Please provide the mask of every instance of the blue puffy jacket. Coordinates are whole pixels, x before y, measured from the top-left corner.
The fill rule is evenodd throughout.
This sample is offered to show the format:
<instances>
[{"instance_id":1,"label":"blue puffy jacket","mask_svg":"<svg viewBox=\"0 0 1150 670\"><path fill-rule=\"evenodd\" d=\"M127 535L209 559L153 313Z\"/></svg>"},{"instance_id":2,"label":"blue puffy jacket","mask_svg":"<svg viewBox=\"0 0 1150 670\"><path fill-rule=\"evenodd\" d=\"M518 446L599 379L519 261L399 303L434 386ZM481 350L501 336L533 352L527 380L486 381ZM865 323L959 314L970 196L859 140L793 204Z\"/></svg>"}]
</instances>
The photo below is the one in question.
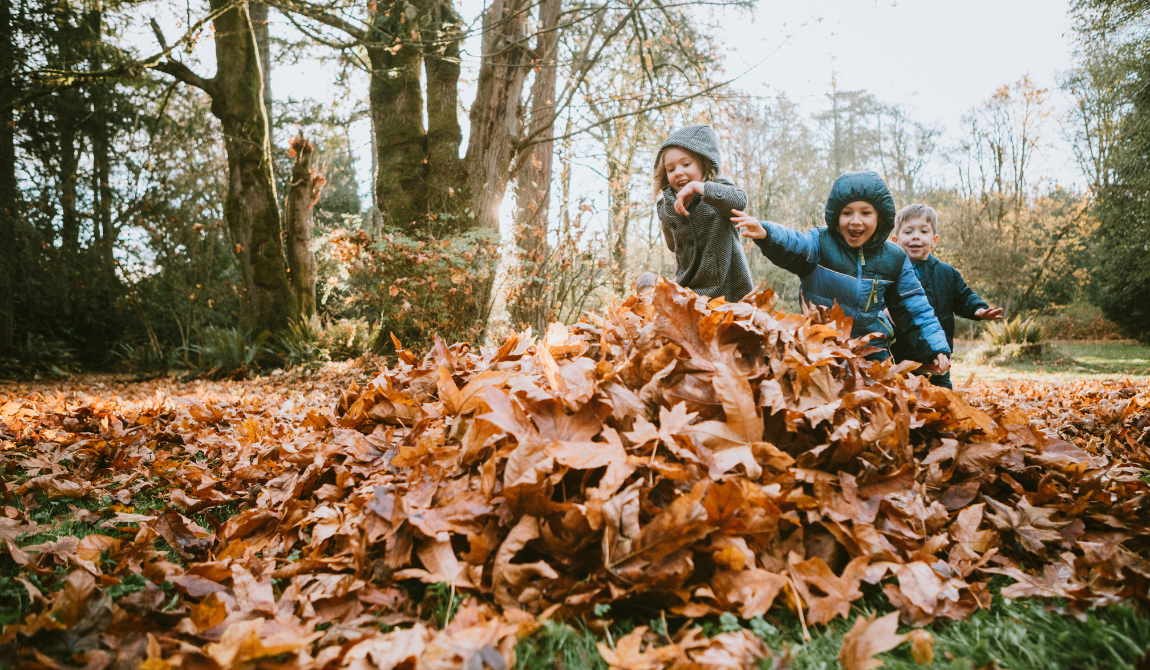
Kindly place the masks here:
<instances>
[{"instance_id":1,"label":"blue puffy jacket","mask_svg":"<svg viewBox=\"0 0 1150 670\"><path fill-rule=\"evenodd\" d=\"M767 237L756 242L763 254L773 263L799 276L802 301L830 307L837 301L846 315L853 318L852 338L879 332L883 337L871 342L876 346L887 347L895 331L883 310L888 310L901 332L916 333L934 355L952 353L943 331L904 250L888 240L894 226L895 210L893 199L883 180L874 172L855 172L842 175L834 183L825 208L826 226L802 232L764 221ZM839 230L839 215L845 204L864 200L875 206L880 218L875 233L860 249L850 248Z\"/></svg>"}]
</instances>

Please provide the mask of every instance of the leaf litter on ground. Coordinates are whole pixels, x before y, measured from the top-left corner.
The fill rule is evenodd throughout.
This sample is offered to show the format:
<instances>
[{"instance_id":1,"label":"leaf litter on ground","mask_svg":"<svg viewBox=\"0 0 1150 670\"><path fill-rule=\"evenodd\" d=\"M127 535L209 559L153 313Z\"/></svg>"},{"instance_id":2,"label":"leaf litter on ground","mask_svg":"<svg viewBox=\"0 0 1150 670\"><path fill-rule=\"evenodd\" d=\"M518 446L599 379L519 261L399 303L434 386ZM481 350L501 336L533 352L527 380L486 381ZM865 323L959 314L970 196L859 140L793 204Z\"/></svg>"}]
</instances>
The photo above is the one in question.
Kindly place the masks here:
<instances>
[{"instance_id":1,"label":"leaf litter on ground","mask_svg":"<svg viewBox=\"0 0 1150 670\"><path fill-rule=\"evenodd\" d=\"M868 361L868 339L850 340L851 321L837 308L782 314L769 288L736 303L706 300L662 281L653 291L613 305L571 327L553 323L540 338L524 331L489 349L437 341L424 357L401 347L391 368L369 358L309 375L285 374L249 381L38 392L11 388L0 400L4 500L0 534L10 606L0 644L11 645L24 667L356 668L513 667L516 642L553 619L598 621L613 607L632 607L688 621L719 615L756 619L785 607L811 628L848 615L867 588L881 589L898 614L856 621L839 654L844 668L878 668L876 654L909 640L915 658L929 662L934 648L926 630L897 634L897 624L918 629L938 619L963 619L991 605L990 578L1007 578L1002 596L1054 598L1077 617L1096 606L1147 600L1150 508L1150 393L1127 382L972 384L964 395L930 385L907 364ZM708 637L698 625L637 627L615 640L600 621L602 658L614 668L756 667L767 656L782 668L790 661L738 626Z\"/></svg>"}]
</instances>

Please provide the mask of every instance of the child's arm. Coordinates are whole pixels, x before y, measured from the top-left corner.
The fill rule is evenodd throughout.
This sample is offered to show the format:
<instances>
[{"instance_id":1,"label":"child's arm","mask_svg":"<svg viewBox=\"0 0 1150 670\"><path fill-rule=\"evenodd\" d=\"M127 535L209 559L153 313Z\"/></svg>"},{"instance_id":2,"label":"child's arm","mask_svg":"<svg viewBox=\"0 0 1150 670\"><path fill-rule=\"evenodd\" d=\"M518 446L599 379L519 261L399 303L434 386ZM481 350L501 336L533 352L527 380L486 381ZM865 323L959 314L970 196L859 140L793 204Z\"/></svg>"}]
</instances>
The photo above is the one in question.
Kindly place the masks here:
<instances>
[{"instance_id":1,"label":"child's arm","mask_svg":"<svg viewBox=\"0 0 1150 670\"><path fill-rule=\"evenodd\" d=\"M889 311L895 322L896 330L905 333L913 333L917 335L912 341L920 340L925 349L923 358L936 361L943 372L949 367L949 356L951 352L946 340L945 335L908 258L905 259L897 281L891 284L887 290L886 301Z\"/></svg>"},{"instance_id":2,"label":"child's arm","mask_svg":"<svg viewBox=\"0 0 1150 670\"><path fill-rule=\"evenodd\" d=\"M734 210L732 220L736 228L742 231L742 236L752 239L766 257L773 263L784 269L800 275L819 260L818 234L817 229L801 232L770 222L761 222L742 211Z\"/></svg>"},{"instance_id":3,"label":"child's arm","mask_svg":"<svg viewBox=\"0 0 1150 670\"><path fill-rule=\"evenodd\" d=\"M716 210L723 216L730 216L731 210L741 210L746 208L748 201L746 194L743 190L737 188L730 180L721 177L714 181L701 182L697 181L687 183L678 193L674 206L675 211L684 216L689 216L688 207L696 195L702 196L704 202Z\"/></svg>"},{"instance_id":4,"label":"child's arm","mask_svg":"<svg viewBox=\"0 0 1150 670\"><path fill-rule=\"evenodd\" d=\"M677 246L671 222L676 215L672 205L668 203L668 199L665 194L657 199L656 207L662 228L664 239L668 249L672 252L676 251Z\"/></svg>"},{"instance_id":5,"label":"child's arm","mask_svg":"<svg viewBox=\"0 0 1150 670\"><path fill-rule=\"evenodd\" d=\"M1002 318L1003 308L992 308L967 285L959 272L954 270L955 313L967 319L984 320L997 320Z\"/></svg>"},{"instance_id":6,"label":"child's arm","mask_svg":"<svg viewBox=\"0 0 1150 670\"><path fill-rule=\"evenodd\" d=\"M747 195L744 190L738 188L728 179L720 177L715 181L709 181L704 183L703 201L715 209L724 217L730 217L734 210L746 210L748 203Z\"/></svg>"}]
</instances>

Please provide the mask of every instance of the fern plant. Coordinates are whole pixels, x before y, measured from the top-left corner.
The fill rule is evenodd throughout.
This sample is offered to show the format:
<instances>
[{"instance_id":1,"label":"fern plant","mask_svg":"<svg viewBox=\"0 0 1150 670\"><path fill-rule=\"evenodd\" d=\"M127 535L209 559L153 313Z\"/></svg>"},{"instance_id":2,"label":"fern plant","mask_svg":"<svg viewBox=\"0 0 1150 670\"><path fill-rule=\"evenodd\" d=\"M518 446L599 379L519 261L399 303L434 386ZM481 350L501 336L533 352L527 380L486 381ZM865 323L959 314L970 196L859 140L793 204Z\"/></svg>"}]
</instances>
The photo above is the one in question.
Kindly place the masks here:
<instances>
[{"instance_id":1,"label":"fern plant","mask_svg":"<svg viewBox=\"0 0 1150 670\"><path fill-rule=\"evenodd\" d=\"M323 362L329 359L328 353L319 341L324 331L323 323L317 315L313 315L309 318L291 321L287 329L278 336L278 347L283 356L283 362L285 366L290 367L310 365Z\"/></svg>"},{"instance_id":2,"label":"fern plant","mask_svg":"<svg viewBox=\"0 0 1150 670\"><path fill-rule=\"evenodd\" d=\"M1042 344L1045 340L1045 330L1041 324L1031 318L1023 319L1020 315L1010 320L998 323L988 322L984 337L988 344L998 347L1002 347L1014 344L1023 345Z\"/></svg>"},{"instance_id":3,"label":"fern plant","mask_svg":"<svg viewBox=\"0 0 1150 670\"><path fill-rule=\"evenodd\" d=\"M223 328L210 326L201 331L201 344L188 346L191 352L197 355L199 362L197 376L203 376L215 379L224 378L241 379L247 376L253 368L256 357L268 350L264 345L268 336L265 334L253 340L250 333L233 328Z\"/></svg>"}]
</instances>

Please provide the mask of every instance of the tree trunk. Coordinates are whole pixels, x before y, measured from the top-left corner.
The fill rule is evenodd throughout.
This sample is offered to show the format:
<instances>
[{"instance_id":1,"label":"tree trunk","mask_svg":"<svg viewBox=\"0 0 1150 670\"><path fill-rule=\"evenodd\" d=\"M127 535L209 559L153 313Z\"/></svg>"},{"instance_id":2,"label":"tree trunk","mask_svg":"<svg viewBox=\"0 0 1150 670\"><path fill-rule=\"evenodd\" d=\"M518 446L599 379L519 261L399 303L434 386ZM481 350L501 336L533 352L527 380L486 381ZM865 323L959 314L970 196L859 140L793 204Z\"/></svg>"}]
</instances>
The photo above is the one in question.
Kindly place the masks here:
<instances>
[{"instance_id":1,"label":"tree trunk","mask_svg":"<svg viewBox=\"0 0 1150 670\"><path fill-rule=\"evenodd\" d=\"M612 273L614 288L617 293L625 294L628 288L626 276L627 266L627 245L631 215L630 198L630 190L633 162L638 141L639 123L635 123L628 128L633 137L619 137L620 133L612 132L606 143L607 149L608 205L609 209L608 231L612 265ZM619 124L612 124L609 128L614 132Z\"/></svg>"},{"instance_id":2,"label":"tree trunk","mask_svg":"<svg viewBox=\"0 0 1150 670\"><path fill-rule=\"evenodd\" d=\"M262 74L262 86L263 102L270 126L274 121L272 92L271 87L270 35L269 28L269 7L263 3L252 2L248 4L254 37L259 55Z\"/></svg>"},{"instance_id":3,"label":"tree trunk","mask_svg":"<svg viewBox=\"0 0 1150 670\"><path fill-rule=\"evenodd\" d=\"M263 103L264 75L247 4L221 11L214 21L217 74L211 83L214 114L221 120L227 153L229 175L224 214L238 254L251 314L250 323L257 332L281 330L299 310L288 279L281 239L282 231L271 165L268 117ZM211 0L212 9L219 12L229 5L228 0Z\"/></svg>"},{"instance_id":4,"label":"tree trunk","mask_svg":"<svg viewBox=\"0 0 1150 670\"><path fill-rule=\"evenodd\" d=\"M99 228L102 245L100 250L103 266L111 279L115 277L114 249L118 238L112 218L112 195L110 183L111 168L109 131L106 118L107 86L101 82L90 87L92 114L90 119L94 182L93 195L94 210L93 225ZM102 13L98 7L88 13L86 18L91 48L92 69L97 72L103 68L100 50L100 40L102 32Z\"/></svg>"},{"instance_id":5,"label":"tree trunk","mask_svg":"<svg viewBox=\"0 0 1150 670\"><path fill-rule=\"evenodd\" d=\"M512 298L509 302L512 321L519 327L530 325L539 333L545 330L549 313L547 263L549 254L548 229L553 150L553 141L537 143L529 153L518 157L521 165L516 178L516 205L515 238L518 249L517 285L511 289ZM556 60L559 34L558 27L562 4L561 0L543 0L540 6L539 26L541 31L537 40L536 53L540 55L535 67L535 78L531 89L532 109L528 132L543 137L551 137L555 102L557 65Z\"/></svg>"},{"instance_id":6,"label":"tree trunk","mask_svg":"<svg viewBox=\"0 0 1150 670\"><path fill-rule=\"evenodd\" d=\"M371 219L368 224L368 233L373 236L381 234L383 222L377 190L374 186L371 191L372 196ZM371 154L371 173L373 178L378 175L379 167L378 147L375 140L376 132L375 115L369 112L368 117L370 122L371 134L371 140L369 143Z\"/></svg>"},{"instance_id":7,"label":"tree trunk","mask_svg":"<svg viewBox=\"0 0 1150 670\"><path fill-rule=\"evenodd\" d=\"M392 46L381 44L384 37L377 32L367 50L371 71L369 101L378 159L378 165L375 182L376 200L384 224L405 230L420 229L426 224L428 197L426 185L427 162L424 149L423 98L419 75L422 59L420 49L408 39L422 13L409 2L392 1L380 3L373 17L374 29L386 33L395 30L403 40Z\"/></svg>"},{"instance_id":8,"label":"tree trunk","mask_svg":"<svg viewBox=\"0 0 1150 670\"><path fill-rule=\"evenodd\" d=\"M470 111L471 129L466 159L471 210L478 228L494 231L499 229L498 213L506 190L512 160L518 138L518 109L526 76L529 53L526 42L530 0L492 0L483 17L482 60L477 83L477 94Z\"/></svg>"},{"instance_id":9,"label":"tree trunk","mask_svg":"<svg viewBox=\"0 0 1150 670\"><path fill-rule=\"evenodd\" d=\"M369 98L377 162L375 193L382 223L420 239L452 237L475 230L498 234L498 209L505 193L518 138L519 111L529 55L526 46L531 0L495 0L485 13L477 96L471 108L471 130L466 158L459 160L462 133L457 117L461 24L450 0L387 0L375 6L370 34L365 36L371 72ZM468 261L480 277L458 295L459 320L486 326L494 281L496 258L487 252L494 246L475 240ZM424 96L419 75L422 66L427 76L427 128L423 122Z\"/></svg>"},{"instance_id":10,"label":"tree trunk","mask_svg":"<svg viewBox=\"0 0 1150 670\"><path fill-rule=\"evenodd\" d=\"M607 158L608 202L608 236L611 259L611 271L614 289L618 293L623 293L627 287L625 278L626 266L627 207L629 199L629 171L619 160L609 154Z\"/></svg>"},{"instance_id":11,"label":"tree trunk","mask_svg":"<svg viewBox=\"0 0 1150 670\"><path fill-rule=\"evenodd\" d=\"M462 228L458 222L465 196L459 179L464 169L458 152L462 142L462 132L458 116L458 86L460 74L460 45L462 20L454 10L450 0L433 0L429 11L433 21L423 32L425 43L443 44L442 48L433 48L424 55L424 62L426 79L428 124L426 137L427 181L429 214L439 220L440 215L447 214L446 220L431 228L436 236L457 232Z\"/></svg>"},{"instance_id":12,"label":"tree trunk","mask_svg":"<svg viewBox=\"0 0 1150 670\"><path fill-rule=\"evenodd\" d=\"M309 317L316 313L316 287L317 273L315 257L310 248L312 237L312 209L319 196L322 181L310 166L314 147L303 137L302 133L290 142L295 156L285 206L286 249L292 284L299 300L301 315Z\"/></svg>"},{"instance_id":13,"label":"tree trunk","mask_svg":"<svg viewBox=\"0 0 1150 670\"><path fill-rule=\"evenodd\" d=\"M4 76L0 78L0 349L12 346L14 341L14 325L17 265L16 234L18 196L15 172L15 135L12 109L8 106L17 96L14 77ZM15 69L14 48L11 21L11 0L0 0L0 72L9 73Z\"/></svg>"},{"instance_id":14,"label":"tree trunk","mask_svg":"<svg viewBox=\"0 0 1150 670\"><path fill-rule=\"evenodd\" d=\"M79 158L77 114L83 115L83 101L79 92L73 89L64 91L56 96L54 108L57 135L59 139L59 173L57 179L61 219L61 245L67 273L74 272L79 248L79 219L77 215L77 190ZM75 63L74 51L76 34L71 25L70 9L65 5L57 7L55 25L57 68L70 71ZM100 230L95 230L94 236L99 237Z\"/></svg>"},{"instance_id":15,"label":"tree trunk","mask_svg":"<svg viewBox=\"0 0 1150 670\"><path fill-rule=\"evenodd\" d=\"M77 186L77 177L79 154L76 139L76 129L70 114L65 113L58 116L59 150L60 161L58 183L61 212L61 246L67 268L72 272L79 250L79 222L76 210ZM57 101L60 106L69 105L68 100ZM97 238L100 231L94 231Z\"/></svg>"}]
</instances>

